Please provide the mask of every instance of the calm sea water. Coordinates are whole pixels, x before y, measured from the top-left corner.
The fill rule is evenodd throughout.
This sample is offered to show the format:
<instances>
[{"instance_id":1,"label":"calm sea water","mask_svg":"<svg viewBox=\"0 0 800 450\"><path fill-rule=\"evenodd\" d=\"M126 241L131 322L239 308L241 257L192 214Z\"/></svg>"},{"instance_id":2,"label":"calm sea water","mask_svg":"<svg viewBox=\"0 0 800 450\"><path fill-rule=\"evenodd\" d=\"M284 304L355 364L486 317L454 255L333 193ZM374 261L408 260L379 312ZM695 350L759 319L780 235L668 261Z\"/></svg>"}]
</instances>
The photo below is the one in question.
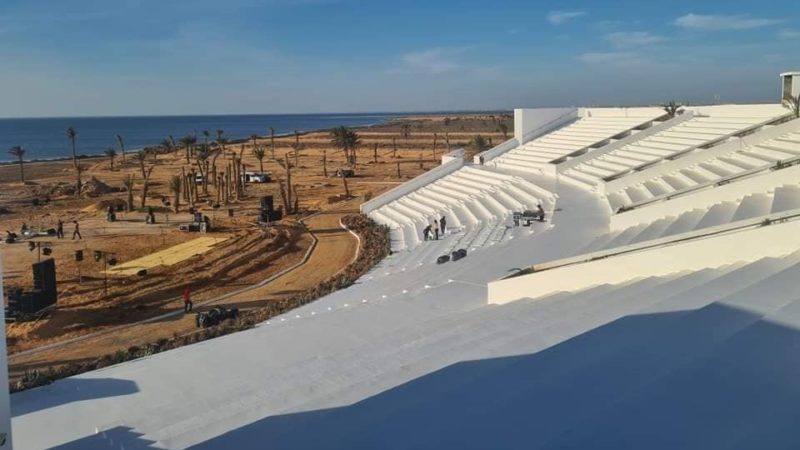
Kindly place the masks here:
<instances>
[{"instance_id":1,"label":"calm sea water","mask_svg":"<svg viewBox=\"0 0 800 450\"><path fill-rule=\"evenodd\" d=\"M20 145L26 149L25 160L52 159L71 155L71 147L66 135L66 128L73 127L77 132L77 154L96 155L111 147L118 149L115 135L120 134L124 139L126 152L157 144L171 134L177 142L184 135L196 133L200 143L203 139L203 130L208 130L213 140L217 129L223 129L225 137L229 139L245 138L253 134L268 135L269 127L273 127L277 134L291 133L295 130L306 131L342 126L360 126L380 123L392 118L409 114L325 114L187 116L46 118L0 119L0 161L15 160L7 151L10 147Z\"/></svg>"}]
</instances>

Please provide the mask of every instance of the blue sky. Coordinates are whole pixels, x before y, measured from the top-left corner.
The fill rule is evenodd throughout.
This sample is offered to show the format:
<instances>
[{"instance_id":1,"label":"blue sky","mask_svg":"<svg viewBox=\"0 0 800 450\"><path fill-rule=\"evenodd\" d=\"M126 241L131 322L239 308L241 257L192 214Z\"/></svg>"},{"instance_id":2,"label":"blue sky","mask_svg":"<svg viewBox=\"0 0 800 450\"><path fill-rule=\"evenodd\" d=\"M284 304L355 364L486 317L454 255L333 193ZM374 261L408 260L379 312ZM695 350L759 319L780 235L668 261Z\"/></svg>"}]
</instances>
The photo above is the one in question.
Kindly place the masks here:
<instances>
[{"instance_id":1,"label":"blue sky","mask_svg":"<svg viewBox=\"0 0 800 450\"><path fill-rule=\"evenodd\" d=\"M548 106L657 103L672 99L691 102L775 102L779 95L778 72L800 69L800 1L616 1L272 0L3 0L0 4L0 117L111 115L270 113L451 110Z\"/></svg>"}]
</instances>

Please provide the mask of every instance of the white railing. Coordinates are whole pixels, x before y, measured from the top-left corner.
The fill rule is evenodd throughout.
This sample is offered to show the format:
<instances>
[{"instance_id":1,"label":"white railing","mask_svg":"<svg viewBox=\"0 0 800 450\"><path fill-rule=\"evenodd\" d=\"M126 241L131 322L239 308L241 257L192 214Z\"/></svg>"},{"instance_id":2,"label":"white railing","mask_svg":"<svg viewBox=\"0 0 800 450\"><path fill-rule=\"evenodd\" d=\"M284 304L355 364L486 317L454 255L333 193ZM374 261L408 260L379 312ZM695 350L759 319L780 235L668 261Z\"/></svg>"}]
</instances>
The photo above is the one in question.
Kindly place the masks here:
<instances>
[{"instance_id":1,"label":"white railing","mask_svg":"<svg viewBox=\"0 0 800 450\"><path fill-rule=\"evenodd\" d=\"M463 158L456 158L445 164L443 164L420 175L368 201L362 204L360 208L361 212L366 214L385 205L417 190L460 169L464 164Z\"/></svg>"}]
</instances>

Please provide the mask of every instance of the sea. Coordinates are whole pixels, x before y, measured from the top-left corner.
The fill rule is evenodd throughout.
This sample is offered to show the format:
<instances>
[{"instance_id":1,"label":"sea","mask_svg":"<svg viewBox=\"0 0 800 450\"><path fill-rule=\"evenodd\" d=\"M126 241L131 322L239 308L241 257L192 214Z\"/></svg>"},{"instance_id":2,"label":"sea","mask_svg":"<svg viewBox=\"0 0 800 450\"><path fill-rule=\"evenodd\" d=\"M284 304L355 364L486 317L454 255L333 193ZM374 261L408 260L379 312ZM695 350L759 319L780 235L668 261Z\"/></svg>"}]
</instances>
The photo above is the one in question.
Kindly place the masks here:
<instances>
[{"instance_id":1,"label":"sea","mask_svg":"<svg viewBox=\"0 0 800 450\"><path fill-rule=\"evenodd\" d=\"M392 119L420 113L367 113L361 114L307 114L160 116L47 118L10 118L0 119L0 162L10 162L16 159L6 151L14 146L22 146L26 151L24 160L45 160L71 157L71 145L66 135L67 128L72 127L77 131L76 147L78 155L99 155L109 148L114 148L119 153L116 135L121 135L127 152L157 145L172 134L176 142L183 136L195 134L200 142L204 139L203 130L209 131L211 140L216 139L216 130L222 129L226 138L230 140L246 138L254 134L261 136L269 135L269 127L274 128L276 135L331 128L342 126L363 126L379 124Z\"/></svg>"}]
</instances>

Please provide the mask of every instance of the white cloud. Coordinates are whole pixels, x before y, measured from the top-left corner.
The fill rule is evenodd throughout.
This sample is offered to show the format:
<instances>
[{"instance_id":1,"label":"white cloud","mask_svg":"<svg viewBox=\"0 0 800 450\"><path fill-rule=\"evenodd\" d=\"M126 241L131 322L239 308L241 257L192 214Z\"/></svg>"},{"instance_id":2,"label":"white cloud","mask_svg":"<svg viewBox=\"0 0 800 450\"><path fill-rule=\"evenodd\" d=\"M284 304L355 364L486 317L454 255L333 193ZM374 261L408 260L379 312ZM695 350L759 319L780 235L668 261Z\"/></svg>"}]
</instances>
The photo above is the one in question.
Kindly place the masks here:
<instances>
[{"instance_id":1,"label":"white cloud","mask_svg":"<svg viewBox=\"0 0 800 450\"><path fill-rule=\"evenodd\" d=\"M784 21L778 19L756 18L751 18L746 16L706 15L697 15L691 13L680 17L675 20L674 24L680 27L688 29L707 30L740 30L751 29L778 24Z\"/></svg>"},{"instance_id":2,"label":"white cloud","mask_svg":"<svg viewBox=\"0 0 800 450\"><path fill-rule=\"evenodd\" d=\"M589 52L578 55L577 59L587 64L628 64L638 62L640 61L637 54L630 52Z\"/></svg>"},{"instance_id":3,"label":"white cloud","mask_svg":"<svg viewBox=\"0 0 800 450\"><path fill-rule=\"evenodd\" d=\"M546 18L550 23L555 25L559 25L570 20L578 18L587 14L585 11L552 11L547 14Z\"/></svg>"},{"instance_id":4,"label":"white cloud","mask_svg":"<svg viewBox=\"0 0 800 450\"><path fill-rule=\"evenodd\" d=\"M420 51L407 53L402 55L402 59L406 66L410 69L417 72L432 74L440 74L457 70L461 66L454 60L454 56L461 50L441 47Z\"/></svg>"},{"instance_id":5,"label":"white cloud","mask_svg":"<svg viewBox=\"0 0 800 450\"><path fill-rule=\"evenodd\" d=\"M779 31L779 37L783 39L800 39L800 31L791 29L784 29Z\"/></svg>"},{"instance_id":6,"label":"white cloud","mask_svg":"<svg viewBox=\"0 0 800 450\"><path fill-rule=\"evenodd\" d=\"M666 40L664 37L653 34L649 32L614 32L606 35L605 39L614 46L618 48L625 48L650 45L662 42Z\"/></svg>"}]
</instances>

